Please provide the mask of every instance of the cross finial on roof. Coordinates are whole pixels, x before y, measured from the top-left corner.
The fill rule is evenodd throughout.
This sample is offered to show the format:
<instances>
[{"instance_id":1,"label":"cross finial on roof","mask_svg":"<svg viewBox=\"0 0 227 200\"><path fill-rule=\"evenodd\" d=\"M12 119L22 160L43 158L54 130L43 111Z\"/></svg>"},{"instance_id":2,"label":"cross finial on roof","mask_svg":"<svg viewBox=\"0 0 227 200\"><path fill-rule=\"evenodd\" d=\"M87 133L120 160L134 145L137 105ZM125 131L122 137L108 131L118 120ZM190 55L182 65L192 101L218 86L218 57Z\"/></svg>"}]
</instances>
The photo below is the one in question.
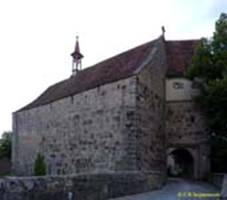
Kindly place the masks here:
<instances>
[{"instance_id":1,"label":"cross finial on roof","mask_svg":"<svg viewBox=\"0 0 227 200\"><path fill-rule=\"evenodd\" d=\"M166 31L164 26L161 27L162 31L162 35L164 38L165 34Z\"/></svg>"},{"instance_id":2,"label":"cross finial on roof","mask_svg":"<svg viewBox=\"0 0 227 200\"><path fill-rule=\"evenodd\" d=\"M76 40L75 49L73 53L70 55L73 57L72 64L72 73L73 75L80 70L81 70L82 66L81 60L84 56L80 53L79 42L79 36L76 36Z\"/></svg>"}]
</instances>

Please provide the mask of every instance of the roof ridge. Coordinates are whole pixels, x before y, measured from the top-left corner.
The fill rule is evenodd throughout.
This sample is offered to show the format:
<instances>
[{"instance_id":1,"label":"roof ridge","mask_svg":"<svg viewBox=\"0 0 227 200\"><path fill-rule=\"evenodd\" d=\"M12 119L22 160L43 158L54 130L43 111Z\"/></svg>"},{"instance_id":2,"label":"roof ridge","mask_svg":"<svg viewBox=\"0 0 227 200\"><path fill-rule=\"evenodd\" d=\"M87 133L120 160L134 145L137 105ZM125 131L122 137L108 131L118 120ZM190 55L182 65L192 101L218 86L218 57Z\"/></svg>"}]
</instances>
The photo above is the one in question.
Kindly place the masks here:
<instances>
[{"instance_id":1,"label":"roof ridge","mask_svg":"<svg viewBox=\"0 0 227 200\"><path fill-rule=\"evenodd\" d=\"M92 65L90 65L82 70L80 71L83 71L90 68L95 67L95 66L103 63L107 61L115 58L119 56L124 55L124 54L137 49L138 48L139 48L146 45L150 44L154 42L158 39L160 38L158 38L150 41L137 46L135 46L129 49L125 50L122 52L106 58L103 60Z\"/></svg>"}]
</instances>

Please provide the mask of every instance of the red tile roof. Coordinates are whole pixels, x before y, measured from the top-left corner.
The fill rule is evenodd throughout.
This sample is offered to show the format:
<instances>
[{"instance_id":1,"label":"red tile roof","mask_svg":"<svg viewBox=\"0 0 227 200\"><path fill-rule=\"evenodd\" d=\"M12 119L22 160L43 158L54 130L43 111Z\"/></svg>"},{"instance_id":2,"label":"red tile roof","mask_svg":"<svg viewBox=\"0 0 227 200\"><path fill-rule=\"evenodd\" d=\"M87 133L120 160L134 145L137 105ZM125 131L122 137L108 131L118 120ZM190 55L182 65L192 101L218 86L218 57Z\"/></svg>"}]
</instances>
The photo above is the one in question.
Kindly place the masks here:
<instances>
[{"instance_id":1,"label":"red tile roof","mask_svg":"<svg viewBox=\"0 0 227 200\"><path fill-rule=\"evenodd\" d=\"M78 72L75 76L71 76L70 78L60 82L51 86L42 94L38 98L28 105L19 110L20 111L29 109L50 103L63 98L74 95L87 90L95 88L102 85L123 79L127 78L133 75L136 69L138 69L141 65L148 57L157 40L154 40L113 57L108 59L93 66ZM168 64L167 76L182 76L184 73L186 68L189 64L191 60L195 47L199 40L188 40L186 41L166 41L167 64Z\"/></svg>"},{"instance_id":2,"label":"red tile roof","mask_svg":"<svg viewBox=\"0 0 227 200\"><path fill-rule=\"evenodd\" d=\"M172 76L176 77L180 76L184 76L186 69L189 66L195 50L196 46L199 42L199 40L183 40L179 41L166 41L166 49L168 66L167 75L168 77Z\"/></svg>"}]
</instances>

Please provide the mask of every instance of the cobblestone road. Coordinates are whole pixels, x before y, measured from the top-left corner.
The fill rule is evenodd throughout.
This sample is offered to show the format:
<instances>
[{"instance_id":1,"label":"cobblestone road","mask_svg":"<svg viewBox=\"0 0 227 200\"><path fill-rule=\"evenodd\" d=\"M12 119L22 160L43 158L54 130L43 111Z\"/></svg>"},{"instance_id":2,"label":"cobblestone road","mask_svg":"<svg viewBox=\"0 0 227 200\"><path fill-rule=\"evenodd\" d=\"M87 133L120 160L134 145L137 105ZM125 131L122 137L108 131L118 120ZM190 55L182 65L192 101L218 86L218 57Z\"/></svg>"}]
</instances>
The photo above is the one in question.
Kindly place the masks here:
<instances>
[{"instance_id":1,"label":"cobblestone road","mask_svg":"<svg viewBox=\"0 0 227 200\"><path fill-rule=\"evenodd\" d=\"M157 190L152 192L135 195L124 197L112 199L113 200L176 200L201 199L199 198L189 198L183 197L179 198L177 197L180 192L183 195L190 195L189 191L190 192L193 192L197 194L200 193L206 193L213 194L219 192L218 189L207 183L202 182L190 181L179 179L170 179L167 183L161 190ZM207 199L211 200L214 199L218 199L216 198L201 198L203 199Z\"/></svg>"}]
</instances>

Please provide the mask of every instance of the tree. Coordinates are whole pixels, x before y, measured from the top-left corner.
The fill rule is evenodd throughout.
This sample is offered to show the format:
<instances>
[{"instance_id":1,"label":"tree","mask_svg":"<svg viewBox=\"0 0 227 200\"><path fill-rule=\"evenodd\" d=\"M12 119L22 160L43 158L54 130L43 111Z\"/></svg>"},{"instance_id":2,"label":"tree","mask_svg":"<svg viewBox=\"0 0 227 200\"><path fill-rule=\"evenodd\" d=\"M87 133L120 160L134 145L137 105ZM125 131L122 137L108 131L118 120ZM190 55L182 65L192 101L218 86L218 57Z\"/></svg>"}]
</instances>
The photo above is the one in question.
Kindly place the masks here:
<instances>
[{"instance_id":1,"label":"tree","mask_svg":"<svg viewBox=\"0 0 227 200\"><path fill-rule=\"evenodd\" d=\"M11 143L12 132L4 132L2 135L2 137L0 141L0 158L9 158L10 160L11 156L11 147L12 141Z\"/></svg>"},{"instance_id":2,"label":"tree","mask_svg":"<svg viewBox=\"0 0 227 200\"><path fill-rule=\"evenodd\" d=\"M44 156L39 153L37 155L37 159L36 157L34 168L34 172L36 176L41 176L46 175L46 165L45 161Z\"/></svg>"},{"instance_id":3,"label":"tree","mask_svg":"<svg viewBox=\"0 0 227 200\"><path fill-rule=\"evenodd\" d=\"M208 39L203 38L200 42L196 50L196 52L192 60L192 65L188 68L187 73L187 77L191 79L195 79L200 80L201 95L196 98L196 102L200 105L204 112L211 137L211 153L212 163L211 163L213 170L221 172L225 169L226 172L227 168L227 13L222 13L219 18L216 22L215 27L215 31L212 38Z\"/></svg>"}]
</instances>

